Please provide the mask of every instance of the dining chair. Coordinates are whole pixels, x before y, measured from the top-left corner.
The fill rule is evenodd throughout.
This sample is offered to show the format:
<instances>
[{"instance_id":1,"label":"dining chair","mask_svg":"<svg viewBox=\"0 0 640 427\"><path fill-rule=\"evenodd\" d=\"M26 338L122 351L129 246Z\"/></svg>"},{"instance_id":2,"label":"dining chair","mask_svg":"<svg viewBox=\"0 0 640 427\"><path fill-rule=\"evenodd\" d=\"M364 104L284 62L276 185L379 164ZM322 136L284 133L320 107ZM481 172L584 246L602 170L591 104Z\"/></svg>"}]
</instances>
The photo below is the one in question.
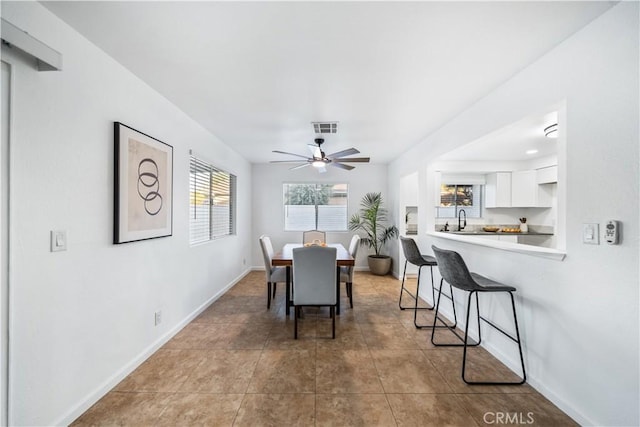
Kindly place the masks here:
<instances>
[{"instance_id":1,"label":"dining chair","mask_svg":"<svg viewBox=\"0 0 640 427\"><path fill-rule=\"evenodd\" d=\"M344 282L346 289L346 293L349 299L350 307L353 308L353 280L354 266L350 266L346 267L340 267L340 283ZM351 240L349 247L349 252L352 258L356 259L358 248L360 245L360 236L354 235Z\"/></svg>"},{"instance_id":2,"label":"dining chair","mask_svg":"<svg viewBox=\"0 0 640 427\"><path fill-rule=\"evenodd\" d=\"M276 267L272 266L272 260L274 251L270 238L263 234L259 239L263 255L265 268L267 287L267 308L270 309L271 299L275 298L277 285L278 281L286 284L286 267ZM273 286L273 295L272 292L272 284Z\"/></svg>"},{"instance_id":3,"label":"dining chair","mask_svg":"<svg viewBox=\"0 0 640 427\"><path fill-rule=\"evenodd\" d=\"M405 259L404 269L402 277L400 295L398 304L401 310L410 309L414 309L414 326L419 329L426 328L430 328L434 325L421 325L417 323L417 316L418 310L433 310L435 305L435 286L433 272L433 267L438 265L436 259L432 256L421 254L417 244L414 239L401 236L400 239ZM434 302L433 306L419 307L418 303L419 299L419 292L421 281L421 269L428 266L430 268L432 297ZM411 264L418 267L418 275L416 285L415 295L405 287L405 283L407 264ZM454 294L450 285L450 295L442 294L453 302L454 324L446 327L455 328L457 324L457 320L455 316L455 303L451 296ZM405 306L402 305L402 300L405 293L415 301L413 307ZM443 327L439 324L438 328Z\"/></svg>"},{"instance_id":4,"label":"dining chair","mask_svg":"<svg viewBox=\"0 0 640 427\"><path fill-rule=\"evenodd\" d=\"M442 249L432 246L442 278L440 282L440 291L443 281L447 281L453 287L469 293L468 297L464 337L460 336L454 329L450 331L463 342L454 344L435 343L434 339L435 325L432 329L431 342L436 346L463 347L462 378L465 383L472 385L520 385L526 382L526 373L520 336L513 293L517 288L503 284L469 271L461 255L454 251ZM466 370L467 348L481 345L481 320L489 325L517 344L522 372L522 380L514 381L469 381L465 376ZM481 316L478 293L495 293L504 291L510 295L515 331L515 337L502 329L489 320ZM475 294L478 334L478 342L470 344L468 340L469 323L472 300ZM435 308L434 326L438 320L444 323L438 316L440 298L439 294Z\"/></svg>"},{"instance_id":5,"label":"dining chair","mask_svg":"<svg viewBox=\"0 0 640 427\"><path fill-rule=\"evenodd\" d=\"M307 231L303 231L303 244L313 243L317 240L321 243L326 243L326 232L317 230L311 230Z\"/></svg>"},{"instance_id":6,"label":"dining chair","mask_svg":"<svg viewBox=\"0 0 640 427\"><path fill-rule=\"evenodd\" d=\"M337 249L333 247L311 246L293 249L293 293L294 315L294 338L297 339L298 333L298 319L301 307L306 306L329 306L332 320L332 338L335 338L335 324L337 297L336 281Z\"/></svg>"}]
</instances>

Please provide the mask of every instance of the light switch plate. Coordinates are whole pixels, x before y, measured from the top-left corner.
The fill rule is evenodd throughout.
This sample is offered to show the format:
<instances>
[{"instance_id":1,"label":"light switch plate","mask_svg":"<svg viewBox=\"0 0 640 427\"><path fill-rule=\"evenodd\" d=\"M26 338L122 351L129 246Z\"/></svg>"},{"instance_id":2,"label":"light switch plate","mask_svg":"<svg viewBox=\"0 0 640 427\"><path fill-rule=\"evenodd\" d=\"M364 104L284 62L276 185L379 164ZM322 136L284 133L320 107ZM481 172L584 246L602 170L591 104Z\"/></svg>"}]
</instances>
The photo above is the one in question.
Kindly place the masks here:
<instances>
[{"instance_id":1,"label":"light switch plate","mask_svg":"<svg viewBox=\"0 0 640 427\"><path fill-rule=\"evenodd\" d=\"M590 244L599 245L599 223L584 223L583 226L583 236L582 234L584 244Z\"/></svg>"},{"instance_id":2,"label":"light switch plate","mask_svg":"<svg viewBox=\"0 0 640 427\"><path fill-rule=\"evenodd\" d=\"M67 251L67 235L66 231L62 230L52 230L50 238L50 252Z\"/></svg>"}]
</instances>

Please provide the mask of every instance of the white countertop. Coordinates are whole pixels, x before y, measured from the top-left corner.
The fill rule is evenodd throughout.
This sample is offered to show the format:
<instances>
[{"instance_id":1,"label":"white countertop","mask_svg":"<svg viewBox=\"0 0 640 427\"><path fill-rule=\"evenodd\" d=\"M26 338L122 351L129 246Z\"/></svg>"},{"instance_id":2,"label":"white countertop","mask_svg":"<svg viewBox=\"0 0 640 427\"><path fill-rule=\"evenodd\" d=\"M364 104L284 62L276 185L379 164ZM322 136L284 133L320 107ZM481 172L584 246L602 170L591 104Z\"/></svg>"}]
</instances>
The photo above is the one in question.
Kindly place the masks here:
<instances>
[{"instance_id":1,"label":"white countertop","mask_svg":"<svg viewBox=\"0 0 640 427\"><path fill-rule=\"evenodd\" d=\"M439 238L483 246L513 252L561 261L566 257L566 253L555 249L541 247L510 242L485 239L480 236L467 234L455 234L444 232L429 231L426 234L433 237Z\"/></svg>"}]
</instances>

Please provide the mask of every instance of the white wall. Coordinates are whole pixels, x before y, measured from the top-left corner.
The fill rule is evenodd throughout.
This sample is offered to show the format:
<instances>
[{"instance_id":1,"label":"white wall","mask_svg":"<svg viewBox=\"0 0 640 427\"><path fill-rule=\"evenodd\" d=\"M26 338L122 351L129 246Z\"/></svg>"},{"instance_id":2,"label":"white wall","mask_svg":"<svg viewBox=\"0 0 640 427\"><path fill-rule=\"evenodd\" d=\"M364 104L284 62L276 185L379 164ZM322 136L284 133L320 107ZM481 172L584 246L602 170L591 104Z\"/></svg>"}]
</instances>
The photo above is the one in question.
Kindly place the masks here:
<instances>
[{"instance_id":1,"label":"white wall","mask_svg":"<svg viewBox=\"0 0 640 427\"><path fill-rule=\"evenodd\" d=\"M253 195L252 216L252 257L254 269L264 269L263 259L258 240L260 235L265 234L271 237L273 245L276 251L286 243L293 242L302 242L302 232L284 231L282 183L291 183L322 182L333 183L347 183L349 192L348 201L348 217L359 211L361 198L368 192L382 192L385 207L390 210L390 205L387 198L387 165L369 164L357 164L355 169L347 171L329 167L327 173L321 174L311 167L292 171L288 169L292 166L273 164L254 164L252 168L252 191ZM354 232L327 232L327 242L341 243L347 248ZM367 268L367 247L360 247L356 261L356 269Z\"/></svg>"},{"instance_id":2,"label":"white wall","mask_svg":"<svg viewBox=\"0 0 640 427\"><path fill-rule=\"evenodd\" d=\"M190 316L245 273L250 265L241 265L254 243L250 237L251 165L181 111L37 3L2 3L2 16L63 54L64 68L61 72L36 72L32 66L13 59L15 81L11 151L11 378L10 425L56 425L70 423L188 320ZM173 237L113 246L113 121L120 121L174 146ZM238 176L238 235L195 247L188 246L188 185L190 148ZM68 230L68 252L49 253L49 230ZM163 314L162 324L154 328L154 311L161 309ZM3 58L12 57L3 50Z\"/></svg>"},{"instance_id":3,"label":"white wall","mask_svg":"<svg viewBox=\"0 0 640 427\"><path fill-rule=\"evenodd\" d=\"M531 384L583 425L639 425L638 403L639 399L639 291L638 209L639 181L639 80L638 27L639 5L636 1L620 3L435 132L390 165L389 174L391 195L400 184L406 170L419 170L421 182L427 182L427 165L441 154L564 100L566 104L566 152L558 153L560 164L566 163L566 169L560 172L558 200L566 200L566 259L561 262L420 235L419 243L424 252L430 253L431 244L460 251L472 270L517 287L519 318L524 339L528 373ZM620 245L584 245L581 241L582 222L603 223L609 219L621 220L623 225L623 239ZM494 336L486 337L493 352L511 366L516 366L515 348ZM508 324L502 312L505 307L494 300L489 314L497 316L501 324ZM429 203L425 194L421 194L420 214Z\"/></svg>"}]
</instances>

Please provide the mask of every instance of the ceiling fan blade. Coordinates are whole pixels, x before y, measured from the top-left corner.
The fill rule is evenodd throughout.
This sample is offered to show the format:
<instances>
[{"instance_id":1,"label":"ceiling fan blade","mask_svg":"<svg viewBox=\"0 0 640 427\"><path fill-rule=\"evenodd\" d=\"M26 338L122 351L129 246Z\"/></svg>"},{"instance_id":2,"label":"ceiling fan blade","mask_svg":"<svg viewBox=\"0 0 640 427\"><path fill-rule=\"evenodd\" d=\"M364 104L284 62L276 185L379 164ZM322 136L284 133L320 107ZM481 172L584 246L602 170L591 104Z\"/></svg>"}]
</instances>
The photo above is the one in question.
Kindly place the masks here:
<instances>
[{"instance_id":1,"label":"ceiling fan blade","mask_svg":"<svg viewBox=\"0 0 640 427\"><path fill-rule=\"evenodd\" d=\"M289 169L290 170L295 170L305 167L309 166L312 163L306 163L301 165L295 166Z\"/></svg>"},{"instance_id":2,"label":"ceiling fan blade","mask_svg":"<svg viewBox=\"0 0 640 427\"><path fill-rule=\"evenodd\" d=\"M360 157L358 158L348 158L334 159L331 161L336 162L369 162L371 158L367 157Z\"/></svg>"},{"instance_id":3,"label":"ceiling fan blade","mask_svg":"<svg viewBox=\"0 0 640 427\"><path fill-rule=\"evenodd\" d=\"M273 150L272 152L282 154L290 155L306 159L308 159L308 157L303 155L287 152L277 150Z\"/></svg>"},{"instance_id":4,"label":"ceiling fan blade","mask_svg":"<svg viewBox=\"0 0 640 427\"><path fill-rule=\"evenodd\" d=\"M308 144L308 147L311 153L314 158L322 158L322 154L319 146L311 144Z\"/></svg>"},{"instance_id":5,"label":"ceiling fan blade","mask_svg":"<svg viewBox=\"0 0 640 427\"><path fill-rule=\"evenodd\" d=\"M283 160L279 161L270 161L270 163L302 163L306 161L304 160Z\"/></svg>"},{"instance_id":6,"label":"ceiling fan blade","mask_svg":"<svg viewBox=\"0 0 640 427\"><path fill-rule=\"evenodd\" d=\"M353 148L349 148L349 149L344 150L328 155L327 157L331 159L334 159L351 155L360 153L358 149Z\"/></svg>"},{"instance_id":7,"label":"ceiling fan blade","mask_svg":"<svg viewBox=\"0 0 640 427\"><path fill-rule=\"evenodd\" d=\"M348 165L345 164L332 162L333 163L329 163L330 165L346 170L350 170L354 169L354 166Z\"/></svg>"}]
</instances>

